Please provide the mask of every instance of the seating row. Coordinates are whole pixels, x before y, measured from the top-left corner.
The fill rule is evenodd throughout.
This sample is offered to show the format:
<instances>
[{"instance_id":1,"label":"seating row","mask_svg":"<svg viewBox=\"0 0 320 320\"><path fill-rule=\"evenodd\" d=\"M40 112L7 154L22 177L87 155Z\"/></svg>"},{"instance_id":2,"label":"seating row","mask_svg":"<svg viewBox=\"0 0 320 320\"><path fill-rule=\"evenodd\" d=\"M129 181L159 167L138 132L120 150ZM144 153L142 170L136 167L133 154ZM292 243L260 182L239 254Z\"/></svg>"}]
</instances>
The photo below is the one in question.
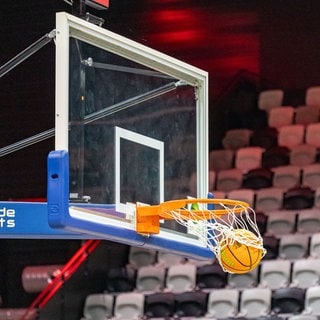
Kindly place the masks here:
<instances>
[{"instance_id":1,"label":"seating row","mask_svg":"<svg viewBox=\"0 0 320 320\"><path fill-rule=\"evenodd\" d=\"M269 113L272 108L278 107L288 103L285 102L285 94L284 90L277 88L275 89L269 89L263 90L259 93L258 100L258 108L265 111L265 112ZM305 89L305 94L303 104L304 106L320 107L320 86L311 86Z\"/></svg>"},{"instance_id":2,"label":"seating row","mask_svg":"<svg viewBox=\"0 0 320 320\"><path fill-rule=\"evenodd\" d=\"M268 282L266 274L269 274L271 278L269 286L273 288L276 286L280 287L289 284L294 284L300 287L319 284L320 270L320 232L310 237L306 235L285 235L278 239L272 236L267 236L263 237L264 245L267 251L267 255L263 259L260 267L247 274L241 275L230 274L226 273L216 261L209 262L197 265L192 261L178 262L168 267L157 264L152 264L141 266L137 269L134 269L129 265L123 268L110 269L106 281L106 290L111 293L135 291L163 291L180 292L201 289L222 288L226 286L236 287L247 286L255 286L259 284L265 286ZM308 277L308 280L302 277Z\"/></svg>"},{"instance_id":3,"label":"seating row","mask_svg":"<svg viewBox=\"0 0 320 320\"><path fill-rule=\"evenodd\" d=\"M271 169L261 167L249 170L245 173L240 169L237 168L221 170L217 172L213 171L209 171L209 182L210 190L229 191L242 188L253 189L257 189L273 187L281 188L285 191L298 186L303 186L311 188L312 190L316 190L320 185L320 163L315 164L311 164L303 167L292 165L279 166ZM190 180L190 190L194 182Z\"/></svg>"},{"instance_id":4,"label":"seating row","mask_svg":"<svg viewBox=\"0 0 320 320\"><path fill-rule=\"evenodd\" d=\"M178 265L173 266L167 269L159 266L153 265L142 267L138 270L136 276L130 278L125 274L125 270L118 270L118 278L109 277L107 281L107 288L109 293L132 292L169 292L178 293L197 290L209 290L220 288L236 288L240 289L252 287L267 287L274 290L280 288L290 286L297 287L305 289L312 286L320 285L320 259L314 258L293 260L280 259L268 260L262 260L260 266L249 272L244 274L236 274L226 273L218 263L214 263L198 267L192 264ZM122 285L127 281L127 286Z\"/></svg>"},{"instance_id":5,"label":"seating row","mask_svg":"<svg viewBox=\"0 0 320 320\"><path fill-rule=\"evenodd\" d=\"M299 144L290 148L284 147L274 147L267 150L260 147L249 147L241 148L236 151L225 149L212 150L209 154L209 169L216 172L228 169L238 169L245 173L253 169L261 168L272 169L276 167L292 165L302 168L307 165L318 164L318 148L308 144Z\"/></svg>"},{"instance_id":6,"label":"seating row","mask_svg":"<svg viewBox=\"0 0 320 320\"><path fill-rule=\"evenodd\" d=\"M105 294L93 294L88 296L84 304L82 320L91 319L105 319L109 318L120 319L134 319L168 317L186 317L201 318L199 317L222 319L237 317L253 318L267 316L271 314L287 315L288 316L300 313L317 316L320 315L320 286L315 286L306 289L298 288L282 288L275 290L268 288L251 288L240 291L236 289L218 289L207 292L203 291L193 291L174 294L169 292L145 294L136 292L122 293L117 295Z\"/></svg>"},{"instance_id":7,"label":"seating row","mask_svg":"<svg viewBox=\"0 0 320 320\"><path fill-rule=\"evenodd\" d=\"M286 191L281 188L272 187L268 188L262 188L257 190L249 189L232 189L228 193L220 190L210 190L216 199L233 199L247 202L256 212L263 212L268 213L269 211L280 210L297 210L314 208L319 209L320 205L320 187L315 191L308 187L300 187L292 188Z\"/></svg>"}]
</instances>

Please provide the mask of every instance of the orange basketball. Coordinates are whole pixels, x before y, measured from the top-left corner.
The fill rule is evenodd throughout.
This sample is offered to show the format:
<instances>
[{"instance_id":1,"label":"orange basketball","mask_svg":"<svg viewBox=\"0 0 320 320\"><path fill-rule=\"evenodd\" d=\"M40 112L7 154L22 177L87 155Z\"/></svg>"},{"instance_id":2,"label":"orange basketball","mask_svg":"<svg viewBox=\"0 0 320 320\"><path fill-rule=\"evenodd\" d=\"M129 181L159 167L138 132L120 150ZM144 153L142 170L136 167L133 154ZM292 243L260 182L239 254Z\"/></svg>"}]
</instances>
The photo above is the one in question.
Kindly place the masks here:
<instances>
[{"instance_id":1,"label":"orange basketball","mask_svg":"<svg viewBox=\"0 0 320 320\"><path fill-rule=\"evenodd\" d=\"M243 229L235 229L234 232L235 240L231 239L223 239L220 243L221 247L220 256L220 263L223 268L227 271L231 273L243 274L249 272L254 269L258 266L261 260L264 255L264 249L251 246L242 242L244 239L246 242L255 243L261 246L261 242L257 236L253 233L247 230Z\"/></svg>"}]
</instances>

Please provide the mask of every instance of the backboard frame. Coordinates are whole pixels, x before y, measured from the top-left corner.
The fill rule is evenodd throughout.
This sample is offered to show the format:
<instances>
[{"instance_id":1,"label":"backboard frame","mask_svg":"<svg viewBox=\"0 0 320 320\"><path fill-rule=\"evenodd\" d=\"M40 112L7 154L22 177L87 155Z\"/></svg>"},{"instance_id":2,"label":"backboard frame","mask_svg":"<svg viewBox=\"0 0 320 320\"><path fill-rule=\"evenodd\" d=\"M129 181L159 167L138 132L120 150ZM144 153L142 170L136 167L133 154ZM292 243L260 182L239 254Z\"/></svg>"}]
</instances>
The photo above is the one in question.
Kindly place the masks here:
<instances>
[{"instance_id":1,"label":"backboard frame","mask_svg":"<svg viewBox=\"0 0 320 320\"><path fill-rule=\"evenodd\" d=\"M69 41L70 37L80 40L108 51L179 80L195 88L196 95L197 129L197 198L206 198L208 191L208 73L202 70L155 50L90 23L84 20L66 13L62 12L56 14L56 106L55 121L56 125L55 150L48 156L48 214L50 227L60 228L77 232L82 232L96 236L133 245L141 245L151 248L164 249L194 257L211 258L212 254L204 245L190 239L190 243L186 243L186 239L178 235L174 240L169 240L166 234L147 237L137 234L134 227L129 225L125 230L125 235L123 235L124 229L112 224L90 220L72 214L72 204L69 200L69 169L68 146L69 116L68 112L69 96ZM91 204L76 204L90 210ZM110 205L106 205L106 210L110 209Z\"/></svg>"}]
</instances>

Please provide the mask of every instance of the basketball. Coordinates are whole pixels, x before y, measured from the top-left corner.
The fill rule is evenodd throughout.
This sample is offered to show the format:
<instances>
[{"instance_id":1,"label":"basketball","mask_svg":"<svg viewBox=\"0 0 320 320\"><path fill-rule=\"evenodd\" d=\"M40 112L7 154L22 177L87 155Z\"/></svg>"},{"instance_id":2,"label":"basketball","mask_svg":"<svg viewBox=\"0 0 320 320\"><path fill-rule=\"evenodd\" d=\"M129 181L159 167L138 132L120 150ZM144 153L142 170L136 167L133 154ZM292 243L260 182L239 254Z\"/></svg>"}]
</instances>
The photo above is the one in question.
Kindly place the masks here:
<instances>
[{"instance_id":1,"label":"basketball","mask_svg":"<svg viewBox=\"0 0 320 320\"><path fill-rule=\"evenodd\" d=\"M261 242L257 236L253 233L247 230L243 229L234 229L234 236L231 240L230 238L224 239L220 242L221 251L220 252L220 263L223 268L228 272L232 273L241 274L249 272L254 269L258 266L261 260L264 255L264 250L261 245ZM257 244L258 247L248 245L248 243Z\"/></svg>"}]
</instances>

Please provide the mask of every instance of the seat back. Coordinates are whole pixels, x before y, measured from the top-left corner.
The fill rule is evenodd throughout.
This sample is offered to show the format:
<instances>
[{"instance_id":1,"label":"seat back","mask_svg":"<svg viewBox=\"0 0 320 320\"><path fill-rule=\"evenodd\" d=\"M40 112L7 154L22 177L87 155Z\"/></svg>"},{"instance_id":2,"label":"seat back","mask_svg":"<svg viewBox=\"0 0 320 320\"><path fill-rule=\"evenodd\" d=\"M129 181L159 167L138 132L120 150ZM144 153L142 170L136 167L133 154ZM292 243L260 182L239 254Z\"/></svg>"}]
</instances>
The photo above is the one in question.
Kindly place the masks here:
<instances>
[{"instance_id":1,"label":"seat back","mask_svg":"<svg viewBox=\"0 0 320 320\"><path fill-rule=\"evenodd\" d=\"M283 146L291 148L293 146L301 144L304 142L304 134L305 130L304 125L300 124L291 124L293 125L283 126L279 129L278 140L278 144L279 146Z\"/></svg>"},{"instance_id":2,"label":"seat back","mask_svg":"<svg viewBox=\"0 0 320 320\"><path fill-rule=\"evenodd\" d=\"M298 166L304 166L309 165L315 162L316 161L317 149L316 147L308 144L302 144L291 147L290 156L290 164Z\"/></svg>"},{"instance_id":3,"label":"seat back","mask_svg":"<svg viewBox=\"0 0 320 320\"><path fill-rule=\"evenodd\" d=\"M270 234L277 236L281 236L285 234L289 234L295 232L296 228L296 213L295 211L283 210L275 210L277 211L272 211L268 212L267 229L267 233Z\"/></svg>"},{"instance_id":4,"label":"seat back","mask_svg":"<svg viewBox=\"0 0 320 320\"><path fill-rule=\"evenodd\" d=\"M138 319L142 317L144 313L144 301L145 301L143 293L131 292L127 293L121 293L116 296L115 301L114 312L114 316L118 319Z\"/></svg>"},{"instance_id":5,"label":"seat back","mask_svg":"<svg viewBox=\"0 0 320 320\"><path fill-rule=\"evenodd\" d=\"M305 302L305 309L306 313L319 316L320 314L320 286L314 286L306 289Z\"/></svg>"},{"instance_id":6,"label":"seat back","mask_svg":"<svg viewBox=\"0 0 320 320\"><path fill-rule=\"evenodd\" d=\"M313 234L316 233L320 232L320 219L319 210L316 208L310 208L312 209L308 209L300 210L298 214L297 225L297 231L301 233Z\"/></svg>"},{"instance_id":7,"label":"seat back","mask_svg":"<svg viewBox=\"0 0 320 320\"><path fill-rule=\"evenodd\" d=\"M315 164L310 164L306 166L303 167L302 174L302 184L305 186L307 186L314 190L316 190L320 185L320 163L313 163Z\"/></svg>"},{"instance_id":8,"label":"seat back","mask_svg":"<svg viewBox=\"0 0 320 320\"><path fill-rule=\"evenodd\" d=\"M177 292L189 291L194 289L196 284L196 266L191 264L181 264L177 265L174 265L168 268L166 280L166 288L168 291Z\"/></svg>"},{"instance_id":9,"label":"seat back","mask_svg":"<svg viewBox=\"0 0 320 320\"><path fill-rule=\"evenodd\" d=\"M265 316L269 314L271 309L271 301L272 293L271 289L267 288L252 288L248 289L243 289L240 300L240 314L248 318L258 317Z\"/></svg>"},{"instance_id":10,"label":"seat back","mask_svg":"<svg viewBox=\"0 0 320 320\"><path fill-rule=\"evenodd\" d=\"M84 306L83 314L87 319L104 320L107 318L110 318L113 314L113 308L114 296L111 294L91 294L86 297L86 298Z\"/></svg>"},{"instance_id":11,"label":"seat back","mask_svg":"<svg viewBox=\"0 0 320 320\"><path fill-rule=\"evenodd\" d=\"M221 289L219 290L214 290L209 292L207 310L207 317L212 317L222 319L236 316L238 312L239 292L237 289Z\"/></svg>"},{"instance_id":12,"label":"seat back","mask_svg":"<svg viewBox=\"0 0 320 320\"><path fill-rule=\"evenodd\" d=\"M314 257L315 258L320 258L320 233L316 233L310 236L310 256Z\"/></svg>"},{"instance_id":13,"label":"seat back","mask_svg":"<svg viewBox=\"0 0 320 320\"><path fill-rule=\"evenodd\" d=\"M164 267L153 265L148 266L140 267L137 272L136 285L136 290L145 292L143 291L156 292L162 290L164 287L165 279L165 275L166 271Z\"/></svg>"},{"instance_id":14,"label":"seat back","mask_svg":"<svg viewBox=\"0 0 320 320\"><path fill-rule=\"evenodd\" d=\"M159 292L157 293L153 293L145 295L145 308L144 313L147 318L158 318L163 317L167 319L173 316L175 311L175 294L170 292Z\"/></svg>"},{"instance_id":15,"label":"seat back","mask_svg":"<svg viewBox=\"0 0 320 320\"><path fill-rule=\"evenodd\" d=\"M225 135L222 141L222 144L224 148L225 149L238 150L236 149L247 147L250 145L250 140L252 132L251 130L242 128L244 129L233 129L226 131Z\"/></svg>"},{"instance_id":16,"label":"seat back","mask_svg":"<svg viewBox=\"0 0 320 320\"><path fill-rule=\"evenodd\" d=\"M156 260L156 256L157 252L155 250L147 249L140 247L131 246L130 248L128 260L129 264L133 266L133 267L137 269L142 266L150 265L154 264Z\"/></svg>"},{"instance_id":17,"label":"seat back","mask_svg":"<svg viewBox=\"0 0 320 320\"><path fill-rule=\"evenodd\" d=\"M235 168L237 168L243 171L244 172L261 167L262 163L262 156L265 149L264 149L260 147L248 147L244 148L241 148L236 151L235 158Z\"/></svg>"},{"instance_id":18,"label":"seat back","mask_svg":"<svg viewBox=\"0 0 320 320\"><path fill-rule=\"evenodd\" d=\"M319 285L320 275L320 259L301 259L293 262L292 275L292 281L291 281L293 285L305 289L309 287Z\"/></svg>"},{"instance_id":19,"label":"seat back","mask_svg":"<svg viewBox=\"0 0 320 320\"><path fill-rule=\"evenodd\" d=\"M216 185L216 189L219 191L223 191L227 192L236 189L240 188L242 184L243 178L242 170L235 168L231 169L228 169L219 171L217 174Z\"/></svg>"},{"instance_id":20,"label":"seat back","mask_svg":"<svg viewBox=\"0 0 320 320\"><path fill-rule=\"evenodd\" d=\"M272 311L278 314L281 314L285 316L300 313L304 310L305 298L305 290L301 288L293 287L288 287L284 288L280 288L273 291L272 298Z\"/></svg>"},{"instance_id":21,"label":"seat back","mask_svg":"<svg viewBox=\"0 0 320 320\"><path fill-rule=\"evenodd\" d=\"M293 122L295 111L293 107L289 106L281 106L273 108L272 108L269 113L268 120L268 126L270 127L279 128L286 125L290 125L294 123Z\"/></svg>"},{"instance_id":22,"label":"seat back","mask_svg":"<svg viewBox=\"0 0 320 320\"><path fill-rule=\"evenodd\" d=\"M266 260L261 264L260 277L260 285L272 289L272 290L287 286L290 282L291 266L291 262L288 260Z\"/></svg>"},{"instance_id":23,"label":"seat back","mask_svg":"<svg viewBox=\"0 0 320 320\"><path fill-rule=\"evenodd\" d=\"M243 274L229 273L228 276L228 286L235 288L241 289L254 287L258 284L259 268L256 268L251 271Z\"/></svg>"},{"instance_id":24,"label":"seat back","mask_svg":"<svg viewBox=\"0 0 320 320\"><path fill-rule=\"evenodd\" d=\"M301 174L301 170L299 166L293 165L288 165L284 166L279 166L272 169L273 173L273 186L279 188L285 189L286 190L294 187L300 184Z\"/></svg>"},{"instance_id":25,"label":"seat back","mask_svg":"<svg viewBox=\"0 0 320 320\"><path fill-rule=\"evenodd\" d=\"M266 111L268 114L272 108L282 106L283 102L284 95L284 91L280 89L270 89L268 90L264 90L259 93L258 100L258 109Z\"/></svg>"},{"instance_id":26,"label":"seat back","mask_svg":"<svg viewBox=\"0 0 320 320\"><path fill-rule=\"evenodd\" d=\"M306 129L305 142L318 148L320 147L320 123L313 123L308 125L307 124Z\"/></svg>"},{"instance_id":27,"label":"seat back","mask_svg":"<svg viewBox=\"0 0 320 320\"><path fill-rule=\"evenodd\" d=\"M196 318L205 315L207 311L207 298L208 294L203 291L195 291L191 292L183 292L175 295L175 317L192 317Z\"/></svg>"},{"instance_id":28,"label":"seat back","mask_svg":"<svg viewBox=\"0 0 320 320\"><path fill-rule=\"evenodd\" d=\"M307 88L305 96L305 103L307 106L320 107L320 87L318 86L312 86Z\"/></svg>"},{"instance_id":29,"label":"seat back","mask_svg":"<svg viewBox=\"0 0 320 320\"><path fill-rule=\"evenodd\" d=\"M233 167L234 157L234 151L230 149L220 149L218 150L214 150L210 151L209 156L209 170L219 171L221 170L230 169Z\"/></svg>"},{"instance_id":30,"label":"seat back","mask_svg":"<svg viewBox=\"0 0 320 320\"><path fill-rule=\"evenodd\" d=\"M307 256L308 256L309 248L309 236L305 234L301 234L298 233L294 234L290 234L284 235L280 238L279 249L279 256L284 259L294 260L295 259L301 259Z\"/></svg>"},{"instance_id":31,"label":"seat back","mask_svg":"<svg viewBox=\"0 0 320 320\"><path fill-rule=\"evenodd\" d=\"M300 124L307 125L311 123L317 123L319 120L319 107L311 106L303 105L305 106L300 106L295 109L295 122L296 124Z\"/></svg>"},{"instance_id":32,"label":"seat back","mask_svg":"<svg viewBox=\"0 0 320 320\"><path fill-rule=\"evenodd\" d=\"M258 211L267 212L271 210L278 210L282 208L283 204L283 198L284 190L280 188L273 187L269 188L263 188L256 191L256 193L255 210Z\"/></svg>"}]
</instances>

